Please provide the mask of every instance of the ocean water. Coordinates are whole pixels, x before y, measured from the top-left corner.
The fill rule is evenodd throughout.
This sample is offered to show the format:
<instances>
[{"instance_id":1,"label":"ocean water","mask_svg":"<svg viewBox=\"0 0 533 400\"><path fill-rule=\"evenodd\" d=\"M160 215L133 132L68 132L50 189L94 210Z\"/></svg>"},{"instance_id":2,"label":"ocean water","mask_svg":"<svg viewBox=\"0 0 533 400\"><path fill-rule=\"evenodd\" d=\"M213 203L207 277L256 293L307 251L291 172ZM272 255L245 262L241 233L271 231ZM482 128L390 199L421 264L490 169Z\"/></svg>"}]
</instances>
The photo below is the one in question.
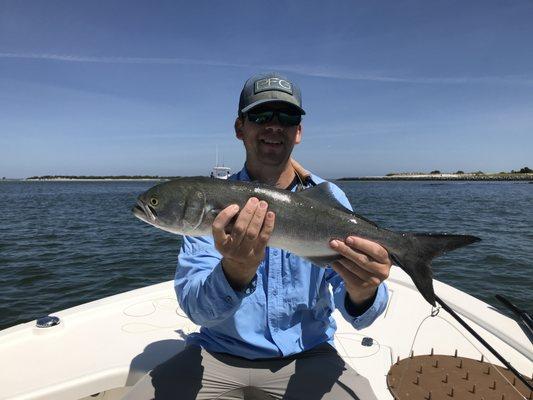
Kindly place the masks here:
<instances>
[{"instance_id":1,"label":"ocean water","mask_svg":"<svg viewBox=\"0 0 533 400\"><path fill-rule=\"evenodd\" d=\"M156 183L146 181L113 181L109 182L0 182L0 195L4 203L0 215L0 329L31 320L50 313L121 292L172 279L180 246L180 237L156 229L136 219L130 212L137 195ZM357 212L373 220L381 226L400 231L463 233L479 236L483 241L450 253L433 261L435 277L499 308L500 304L494 298L494 294L502 294L530 313L533 308L533 270L531 256L533 252L533 185L522 182L374 182L337 182L345 191Z\"/></svg>"}]
</instances>

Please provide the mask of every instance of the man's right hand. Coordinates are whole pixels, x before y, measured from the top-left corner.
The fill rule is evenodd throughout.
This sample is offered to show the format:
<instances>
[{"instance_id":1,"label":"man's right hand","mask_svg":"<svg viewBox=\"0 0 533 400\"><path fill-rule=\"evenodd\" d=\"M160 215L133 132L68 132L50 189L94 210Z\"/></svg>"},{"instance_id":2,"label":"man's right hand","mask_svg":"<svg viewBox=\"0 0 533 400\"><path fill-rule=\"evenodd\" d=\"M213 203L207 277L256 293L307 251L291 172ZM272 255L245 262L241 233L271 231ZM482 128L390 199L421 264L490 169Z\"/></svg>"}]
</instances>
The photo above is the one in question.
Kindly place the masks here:
<instances>
[{"instance_id":1,"label":"man's right hand","mask_svg":"<svg viewBox=\"0 0 533 400\"><path fill-rule=\"evenodd\" d=\"M251 197L239 213L239 205L231 205L220 212L212 224L212 231L216 249L223 255L222 266L226 277L232 288L238 291L243 290L248 285L255 275L258 267L265 254L265 248L274 228L275 217L274 212L268 211L268 204L264 201L259 201L256 197ZM230 234L226 233L226 228L237 213L239 214Z\"/></svg>"}]
</instances>

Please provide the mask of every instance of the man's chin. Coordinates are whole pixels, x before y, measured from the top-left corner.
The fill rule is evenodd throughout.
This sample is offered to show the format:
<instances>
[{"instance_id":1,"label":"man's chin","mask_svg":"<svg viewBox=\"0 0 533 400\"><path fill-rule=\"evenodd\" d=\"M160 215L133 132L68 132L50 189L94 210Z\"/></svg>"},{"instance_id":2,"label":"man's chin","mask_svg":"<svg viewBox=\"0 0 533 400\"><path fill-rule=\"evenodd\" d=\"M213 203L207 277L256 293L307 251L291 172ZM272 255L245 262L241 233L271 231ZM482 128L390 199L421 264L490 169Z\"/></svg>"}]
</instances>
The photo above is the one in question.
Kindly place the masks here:
<instances>
[{"instance_id":1,"label":"man's chin","mask_svg":"<svg viewBox=\"0 0 533 400\"><path fill-rule=\"evenodd\" d=\"M259 157L259 159L262 163L266 165L277 166L284 163L285 162L289 159L289 155L286 154L286 152L278 153L277 151L276 153L272 152L267 152L269 153L261 153Z\"/></svg>"}]
</instances>

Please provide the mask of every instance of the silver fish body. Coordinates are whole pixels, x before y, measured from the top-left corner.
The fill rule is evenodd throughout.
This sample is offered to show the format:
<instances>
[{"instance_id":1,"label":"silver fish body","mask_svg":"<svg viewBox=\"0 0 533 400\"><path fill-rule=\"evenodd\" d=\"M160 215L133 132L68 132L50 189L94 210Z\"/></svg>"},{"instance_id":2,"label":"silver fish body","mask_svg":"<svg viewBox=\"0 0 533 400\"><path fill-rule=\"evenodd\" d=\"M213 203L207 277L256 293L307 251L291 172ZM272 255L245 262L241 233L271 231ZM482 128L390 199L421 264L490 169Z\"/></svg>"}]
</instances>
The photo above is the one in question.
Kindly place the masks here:
<instances>
[{"instance_id":1,"label":"silver fish body","mask_svg":"<svg viewBox=\"0 0 533 400\"><path fill-rule=\"evenodd\" d=\"M354 235L377 242L385 248L394 262L408 273L421 293L428 302L435 304L430 263L431 259L443 253L477 241L478 237L463 235L398 233L378 227L375 223L347 209L336 200L328 182L299 192L292 192L256 183L220 180L204 177L188 177L165 182L155 186L139 196L137 205L131 210L140 219L156 227L173 233L194 236L211 235L211 226L215 218L221 210L232 204L237 204L242 208L250 197L255 197L268 203L269 210L276 214L275 226L268 246L285 249L320 266L325 266L340 258L339 254L330 248L329 243L332 239L344 240L347 236Z\"/></svg>"}]
</instances>

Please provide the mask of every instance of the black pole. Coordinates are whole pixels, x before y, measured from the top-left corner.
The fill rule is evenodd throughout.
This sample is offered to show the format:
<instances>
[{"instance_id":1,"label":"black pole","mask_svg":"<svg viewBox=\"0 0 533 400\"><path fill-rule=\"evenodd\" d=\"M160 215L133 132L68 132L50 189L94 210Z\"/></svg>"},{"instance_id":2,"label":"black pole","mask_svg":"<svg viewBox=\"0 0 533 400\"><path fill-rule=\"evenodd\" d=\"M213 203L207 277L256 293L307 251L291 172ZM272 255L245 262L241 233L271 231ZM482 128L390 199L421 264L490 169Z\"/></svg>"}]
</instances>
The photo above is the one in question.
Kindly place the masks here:
<instances>
[{"instance_id":1,"label":"black pole","mask_svg":"<svg viewBox=\"0 0 533 400\"><path fill-rule=\"evenodd\" d=\"M533 391L533 386L506 360L488 343L476 332L472 328L453 310L441 299L435 295L436 301L457 321L470 333L480 342L495 356L521 381L529 388L529 390Z\"/></svg>"},{"instance_id":2,"label":"black pole","mask_svg":"<svg viewBox=\"0 0 533 400\"><path fill-rule=\"evenodd\" d=\"M496 294L495 298L499 301L506 307L514 313L517 318L519 318L519 323L524 327L524 331L533 345L533 319L530 314L520 309L516 306L510 301L502 295Z\"/></svg>"}]
</instances>

